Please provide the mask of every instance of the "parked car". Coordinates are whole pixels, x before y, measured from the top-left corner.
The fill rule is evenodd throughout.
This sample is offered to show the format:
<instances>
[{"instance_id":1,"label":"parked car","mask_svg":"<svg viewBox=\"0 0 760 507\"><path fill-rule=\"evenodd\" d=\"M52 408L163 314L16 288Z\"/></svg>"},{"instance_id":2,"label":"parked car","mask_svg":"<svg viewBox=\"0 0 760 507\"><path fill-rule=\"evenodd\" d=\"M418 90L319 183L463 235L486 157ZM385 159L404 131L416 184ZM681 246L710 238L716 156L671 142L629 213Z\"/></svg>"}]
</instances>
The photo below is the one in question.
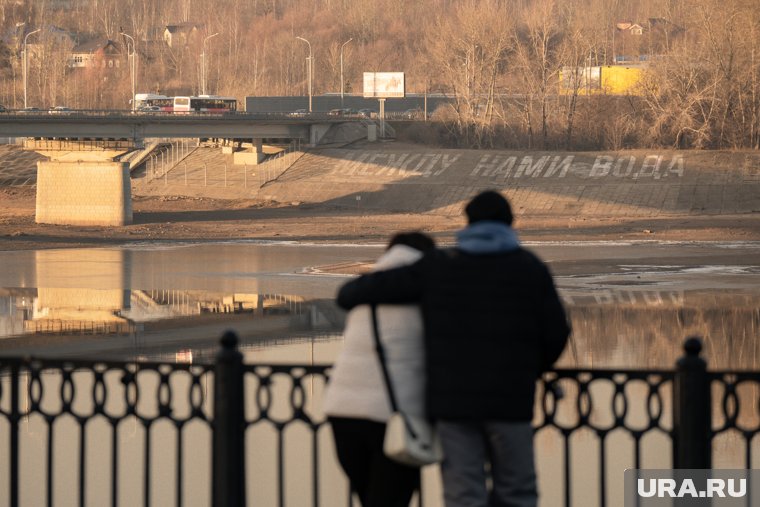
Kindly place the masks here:
<instances>
[{"instance_id":1,"label":"parked car","mask_svg":"<svg viewBox=\"0 0 760 507\"><path fill-rule=\"evenodd\" d=\"M1 105L0 106L0 113L8 112L7 111L7 110L5 106Z\"/></svg>"},{"instance_id":2,"label":"parked car","mask_svg":"<svg viewBox=\"0 0 760 507\"><path fill-rule=\"evenodd\" d=\"M49 114L71 114L72 110L69 108L65 106L54 106L56 107L51 107L48 111Z\"/></svg>"},{"instance_id":3,"label":"parked car","mask_svg":"<svg viewBox=\"0 0 760 507\"><path fill-rule=\"evenodd\" d=\"M333 109L328 112L328 115L333 116L352 116L357 114L359 113L355 110L350 108L336 108L338 109Z\"/></svg>"},{"instance_id":4,"label":"parked car","mask_svg":"<svg viewBox=\"0 0 760 507\"><path fill-rule=\"evenodd\" d=\"M295 117L303 117L308 115L309 114L307 109L298 109L288 114L290 115L288 116Z\"/></svg>"},{"instance_id":5,"label":"parked car","mask_svg":"<svg viewBox=\"0 0 760 507\"><path fill-rule=\"evenodd\" d=\"M415 109L408 109L402 113L402 118L404 119L408 119L412 120L421 118L423 115L422 110L418 108L413 108Z\"/></svg>"}]
</instances>

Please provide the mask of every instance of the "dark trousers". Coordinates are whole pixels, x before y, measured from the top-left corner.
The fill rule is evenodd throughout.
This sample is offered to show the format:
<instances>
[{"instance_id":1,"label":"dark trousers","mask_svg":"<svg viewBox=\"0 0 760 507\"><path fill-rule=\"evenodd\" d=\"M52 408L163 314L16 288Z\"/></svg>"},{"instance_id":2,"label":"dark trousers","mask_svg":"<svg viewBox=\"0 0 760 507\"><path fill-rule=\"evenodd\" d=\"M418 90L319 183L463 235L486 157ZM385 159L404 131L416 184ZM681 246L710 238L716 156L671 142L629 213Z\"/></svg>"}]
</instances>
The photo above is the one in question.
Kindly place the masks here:
<instances>
[{"instance_id":1,"label":"dark trousers","mask_svg":"<svg viewBox=\"0 0 760 507\"><path fill-rule=\"evenodd\" d=\"M408 507L414 492L420 485L420 469L391 461L383 452L383 443L385 431L385 424L367 420L331 417L329 419L334 436L338 460L349 479L352 491L357 494L363 507Z\"/></svg>"},{"instance_id":2,"label":"dark trousers","mask_svg":"<svg viewBox=\"0 0 760 507\"><path fill-rule=\"evenodd\" d=\"M441 467L446 507L536 507L538 498L533 451L533 430L530 422L483 421L478 422L438 421L437 427L444 451L444 460ZM490 462L490 474L486 473L485 465ZM490 476L491 488L487 488Z\"/></svg>"}]
</instances>

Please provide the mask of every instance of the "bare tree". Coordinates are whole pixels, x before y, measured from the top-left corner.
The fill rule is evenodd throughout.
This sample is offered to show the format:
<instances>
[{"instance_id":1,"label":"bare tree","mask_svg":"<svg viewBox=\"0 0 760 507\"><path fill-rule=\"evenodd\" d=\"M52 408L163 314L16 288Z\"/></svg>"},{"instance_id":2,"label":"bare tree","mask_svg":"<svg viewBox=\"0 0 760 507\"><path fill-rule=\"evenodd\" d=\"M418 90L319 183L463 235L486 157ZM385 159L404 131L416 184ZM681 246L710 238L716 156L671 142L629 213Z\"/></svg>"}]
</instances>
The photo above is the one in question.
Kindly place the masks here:
<instances>
[{"instance_id":1,"label":"bare tree","mask_svg":"<svg viewBox=\"0 0 760 507\"><path fill-rule=\"evenodd\" d=\"M516 66L523 80L525 96L524 115L529 137L529 145L533 146L533 103L537 102L540 109L540 121L541 145L545 147L548 142L549 97L552 93L551 84L559 72L558 59L558 49L562 34L558 7L555 0L538 0L520 10L519 17L523 22L516 27L514 35L517 59Z\"/></svg>"},{"instance_id":2,"label":"bare tree","mask_svg":"<svg viewBox=\"0 0 760 507\"><path fill-rule=\"evenodd\" d=\"M449 16L439 16L428 30L428 35L423 46L429 57L427 68L429 73L437 75L442 84L452 95L454 116L453 127L464 139L464 143L479 146L492 144L497 86L507 66L507 57L513 41L510 36L512 16L505 4L491 0L470 0L453 7Z\"/></svg>"}]
</instances>

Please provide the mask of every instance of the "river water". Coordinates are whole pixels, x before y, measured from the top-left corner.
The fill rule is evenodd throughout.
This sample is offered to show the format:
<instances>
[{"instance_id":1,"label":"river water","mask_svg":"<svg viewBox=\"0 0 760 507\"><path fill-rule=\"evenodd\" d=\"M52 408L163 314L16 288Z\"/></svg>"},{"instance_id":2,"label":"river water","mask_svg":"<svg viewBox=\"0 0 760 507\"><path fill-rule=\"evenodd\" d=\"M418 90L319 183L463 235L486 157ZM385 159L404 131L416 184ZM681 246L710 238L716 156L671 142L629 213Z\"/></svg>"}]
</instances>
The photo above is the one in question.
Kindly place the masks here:
<instances>
[{"instance_id":1,"label":"river water","mask_svg":"<svg viewBox=\"0 0 760 507\"><path fill-rule=\"evenodd\" d=\"M332 302L339 285L381 253L383 245L230 242L211 244L133 244L126 247L0 252L0 353L188 362L213 361L219 335L228 327L240 333L246 363L330 364L340 350L343 315ZM528 244L551 268L573 324L574 335L559 365L566 367L625 368L671 368L680 354L685 336L703 336L706 357L711 368L758 369L760 362L760 242L615 242L574 242ZM23 476L22 494L30 506L43 503L44 492L37 487L44 460L44 422L32 416L24 427L28 445L22 446ZM562 491L550 485L562 479L556 458L562 453L561 438L552 432L542 432L537 440L544 506L557 504ZM595 457L599 447L593 435L574 435L574 481L594 483L594 467L583 465ZM628 449L610 453L609 467L615 470L631 466L630 438L622 434L611 440L610 449ZM645 439L646 447L663 448L644 464L666 468L670 460L667 439L658 435ZM56 422L57 455L76 455L65 435L78 432L74 421ZM186 505L207 505L208 483L200 478L188 481ZM330 496L346 489L342 477L333 474L322 490L324 505L343 504ZM730 438L718 444L729 449L719 464L738 467L743 452ZM440 505L439 488L434 472L428 472L426 506ZM291 487L289 505L309 505L310 488ZM574 497L583 505L596 505L595 487L575 488ZM122 491L124 505L139 497L139 478L126 476L125 483L135 485ZM142 429L136 427L121 436L125 450L140 445ZM272 504L271 480L254 493L257 506ZM60 506L77 503L59 479L57 489ZM208 436L199 430L194 452L208 456ZM173 503L172 492L155 487L155 504ZM267 447L276 437L265 432L258 436L250 435L248 440ZM72 468L59 459L59 477L67 477ZM614 495L623 477L610 477L610 495ZM285 451L297 462L298 448ZM756 395L750 413L758 414ZM260 475L272 467L256 467ZM311 393L317 399L322 395L319 388ZM0 493L0 507L6 501Z\"/></svg>"},{"instance_id":2,"label":"river water","mask_svg":"<svg viewBox=\"0 0 760 507\"><path fill-rule=\"evenodd\" d=\"M232 242L216 244L135 244L119 248L76 249L0 252L0 342L5 350L64 355L93 355L120 359L153 358L187 360L212 354L216 329L236 328L248 343L283 342L309 340L311 335L339 339L343 318L332 302L338 288L360 263L370 263L383 251L380 245ZM721 243L640 241L636 242L571 242L527 244L549 263L574 324L574 337L561 364L571 366L670 368L680 353L680 344L687 335L703 335L710 365L715 368L757 368L758 309L760 305L760 242ZM95 333L105 338L82 345L76 337Z\"/></svg>"}]
</instances>

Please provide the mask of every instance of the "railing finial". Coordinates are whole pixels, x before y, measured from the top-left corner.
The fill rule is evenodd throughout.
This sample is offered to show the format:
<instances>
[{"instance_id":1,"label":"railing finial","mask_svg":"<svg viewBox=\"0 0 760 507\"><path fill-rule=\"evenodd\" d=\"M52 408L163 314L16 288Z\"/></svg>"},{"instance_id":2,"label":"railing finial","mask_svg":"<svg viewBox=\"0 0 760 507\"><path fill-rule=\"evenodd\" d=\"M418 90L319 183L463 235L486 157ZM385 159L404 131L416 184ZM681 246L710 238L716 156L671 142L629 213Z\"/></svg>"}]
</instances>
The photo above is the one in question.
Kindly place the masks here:
<instances>
[{"instance_id":1,"label":"railing finial","mask_svg":"<svg viewBox=\"0 0 760 507\"><path fill-rule=\"evenodd\" d=\"M236 349L238 342L238 338L235 332L231 330L227 330L223 335L220 341L221 345L224 349Z\"/></svg>"},{"instance_id":2,"label":"railing finial","mask_svg":"<svg viewBox=\"0 0 760 507\"><path fill-rule=\"evenodd\" d=\"M692 357L698 357L702 350L702 341L700 337L696 336L691 336L686 339L683 346L687 356Z\"/></svg>"}]
</instances>

